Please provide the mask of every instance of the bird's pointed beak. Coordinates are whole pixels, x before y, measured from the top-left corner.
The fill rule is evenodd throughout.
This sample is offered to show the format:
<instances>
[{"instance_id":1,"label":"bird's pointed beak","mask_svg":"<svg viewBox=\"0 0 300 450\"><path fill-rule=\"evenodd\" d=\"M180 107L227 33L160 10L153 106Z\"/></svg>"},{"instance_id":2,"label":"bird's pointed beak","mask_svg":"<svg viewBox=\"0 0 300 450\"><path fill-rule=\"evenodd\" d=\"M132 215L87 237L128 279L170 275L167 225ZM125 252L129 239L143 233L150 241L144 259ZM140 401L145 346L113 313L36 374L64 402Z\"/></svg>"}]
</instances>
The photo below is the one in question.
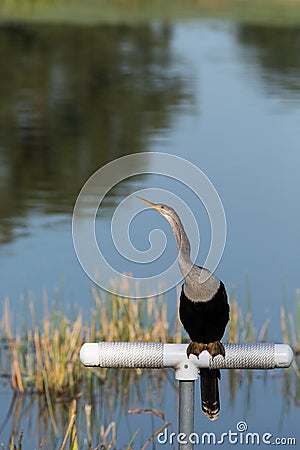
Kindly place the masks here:
<instances>
[{"instance_id":1,"label":"bird's pointed beak","mask_svg":"<svg viewBox=\"0 0 300 450\"><path fill-rule=\"evenodd\" d=\"M157 204L151 202L138 196L136 197L147 205L157 210L158 210L158 208Z\"/></svg>"}]
</instances>

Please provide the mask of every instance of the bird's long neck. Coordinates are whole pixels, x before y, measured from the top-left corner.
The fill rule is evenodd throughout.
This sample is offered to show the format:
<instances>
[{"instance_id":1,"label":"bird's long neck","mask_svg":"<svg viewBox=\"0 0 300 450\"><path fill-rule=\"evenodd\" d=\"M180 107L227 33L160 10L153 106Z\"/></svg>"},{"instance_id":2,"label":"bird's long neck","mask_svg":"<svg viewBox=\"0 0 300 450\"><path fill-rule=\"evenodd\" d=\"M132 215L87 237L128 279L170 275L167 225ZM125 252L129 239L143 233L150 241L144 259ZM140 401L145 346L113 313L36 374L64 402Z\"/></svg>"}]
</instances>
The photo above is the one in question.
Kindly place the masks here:
<instances>
[{"instance_id":1,"label":"bird's long neck","mask_svg":"<svg viewBox=\"0 0 300 450\"><path fill-rule=\"evenodd\" d=\"M178 263L185 280L184 287L184 292L189 299L195 302L205 302L210 300L216 293L220 285L220 281L206 269L199 267L192 263L190 256L190 243L183 226L178 216L168 219L174 234L178 248Z\"/></svg>"},{"instance_id":2,"label":"bird's long neck","mask_svg":"<svg viewBox=\"0 0 300 450\"><path fill-rule=\"evenodd\" d=\"M169 222L175 237L178 249L178 261L180 269L184 277L186 278L188 274L193 268L193 264L190 258L190 243L183 226L181 221L178 216L176 218L172 218Z\"/></svg>"}]
</instances>

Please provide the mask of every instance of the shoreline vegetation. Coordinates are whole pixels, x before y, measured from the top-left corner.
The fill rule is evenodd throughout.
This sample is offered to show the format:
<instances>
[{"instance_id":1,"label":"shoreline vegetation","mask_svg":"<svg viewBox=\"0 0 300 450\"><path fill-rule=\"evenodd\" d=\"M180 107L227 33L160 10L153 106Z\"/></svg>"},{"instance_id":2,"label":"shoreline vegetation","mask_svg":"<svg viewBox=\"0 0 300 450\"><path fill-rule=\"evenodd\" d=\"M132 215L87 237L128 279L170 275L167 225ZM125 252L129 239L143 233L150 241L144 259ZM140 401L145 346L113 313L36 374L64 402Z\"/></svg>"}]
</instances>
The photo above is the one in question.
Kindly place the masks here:
<instances>
[{"instance_id":1,"label":"shoreline vegetation","mask_svg":"<svg viewBox=\"0 0 300 450\"><path fill-rule=\"evenodd\" d=\"M122 371L114 377L111 369L84 368L79 359L79 352L83 342L111 341L184 342L183 330L176 313L175 317L168 319L168 305L161 296L141 300L121 297L92 288L95 305L91 312L89 322L85 321L82 312L74 311L72 320L59 309L49 313L47 296L44 292L44 312L41 318L37 320L36 307L31 300L29 319L25 319L18 331L14 331L13 322L13 314L10 308L8 299L4 299L2 320L0 324L2 379L10 380L11 387L17 397L22 398L24 394L41 396L47 410L54 434L58 434L58 426L54 411L56 401L69 405L69 420L60 448L64 449L68 442L69 448L78 449L76 413L78 399L85 392L92 393L97 383L101 385L109 384L109 391L119 392L118 386L128 386L138 384L142 370ZM266 319L259 331L255 327L251 311L251 297L249 300L247 310L243 311L235 298L231 298L231 316L227 331L227 342L268 342L269 319ZM282 341L291 345L296 355L293 365L293 371L300 380L300 362L298 356L300 352L300 292L296 291L296 313L289 312L286 305L282 306L278 312L280 316ZM115 424L111 423L108 429L101 428L103 446L98 448L112 448L116 440ZM242 371L230 371L229 383L234 395L237 388L236 375L240 378ZM150 408L147 410L137 410L130 413L150 413L160 417L164 422L159 432L168 425L162 413ZM23 434L11 437L10 448L22 448ZM89 402L85 406L85 420L88 425L91 419L91 406ZM127 448L132 448L130 443Z\"/></svg>"},{"instance_id":2,"label":"shoreline vegetation","mask_svg":"<svg viewBox=\"0 0 300 450\"><path fill-rule=\"evenodd\" d=\"M12 389L21 394L28 393L62 396L72 398L81 392L81 387L87 372L79 361L79 351L84 342L118 341L129 342L166 342L175 343L188 342L177 314L178 306L175 316L169 319L168 304L162 296L140 299L122 297L92 288L95 307L91 310L89 322L85 321L82 312L78 311L72 320L58 308L49 313L47 296L44 292L44 315L38 320L33 300L29 302L30 318L24 320L19 330L13 331L13 315L7 297L3 303L2 321L0 323L0 337L2 344L6 349L6 360L2 366L2 376L11 380ZM247 310L243 311L235 297L230 299L231 310L229 323L227 327L227 342L268 342L269 319L267 317L258 331L253 322L250 297ZM281 327L282 342L291 345L296 356L300 354L300 292L296 291L296 313L289 312L286 306L281 306L279 311ZM107 376L107 369L99 369L96 374L104 383ZM300 378L300 366L295 362L293 367Z\"/></svg>"},{"instance_id":3,"label":"shoreline vegetation","mask_svg":"<svg viewBox=\"0 0 300 450\"><path fill-rule=\"evenodd\" d=\"M239 20L243 22L261 24L271 23L280 25L281 23L294 25L300 23L300 0L257 0L249 1L227 0L188 0L184 2L180 0L154 0L150 2L143 0L128 1L122 0L2 0L0 7L0 21L18 21L80 24L115 23L132 23L153 20L170 20L203 18Z\"/></svg>"}]
</instances>

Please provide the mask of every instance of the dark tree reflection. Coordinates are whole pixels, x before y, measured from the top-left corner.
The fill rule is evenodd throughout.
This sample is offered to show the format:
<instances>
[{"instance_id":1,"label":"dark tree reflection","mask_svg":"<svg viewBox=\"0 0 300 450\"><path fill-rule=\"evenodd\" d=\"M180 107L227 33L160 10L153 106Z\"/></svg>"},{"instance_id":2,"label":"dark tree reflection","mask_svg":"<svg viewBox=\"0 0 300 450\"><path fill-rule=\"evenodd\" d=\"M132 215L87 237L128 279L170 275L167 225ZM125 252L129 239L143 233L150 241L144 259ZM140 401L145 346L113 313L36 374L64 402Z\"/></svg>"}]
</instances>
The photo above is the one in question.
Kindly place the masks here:
<instances>
[{"instance_id":1,"label":"dark tree reflection","mask_svg":"<svg viewBox=\"0 0 300 450\"><path fill-rule=\"evenodd\" d=\"M265 26L259 25L242 25L238 27L238 40L242 47L242 55L251 63L256 63L260 68L260 75L266 88L271 94L276 93L277 97L279 88L282 97L297 98L299 101L300 95L300 27L294 27Z\"/></svg>"},{"instance_id":2,"label":"dark tree reflection","mask_svg":"<svg viewBox=\"0 0 300 450\"><path fill-rule=\"evenodd\" d=\"M169 126L177 106L190 95L171 51L171 26L157 25L127 26L99 26L95 27L11 25L0 27L0 57L2 61L0 71L0 159L1 165L0 198L0 214L2 218L19 217L35 203L45 210L69 212L83 183L92 172L109 161L122 155L146 150L150 137L159 130Z\"/></svg>"}]
</instances>

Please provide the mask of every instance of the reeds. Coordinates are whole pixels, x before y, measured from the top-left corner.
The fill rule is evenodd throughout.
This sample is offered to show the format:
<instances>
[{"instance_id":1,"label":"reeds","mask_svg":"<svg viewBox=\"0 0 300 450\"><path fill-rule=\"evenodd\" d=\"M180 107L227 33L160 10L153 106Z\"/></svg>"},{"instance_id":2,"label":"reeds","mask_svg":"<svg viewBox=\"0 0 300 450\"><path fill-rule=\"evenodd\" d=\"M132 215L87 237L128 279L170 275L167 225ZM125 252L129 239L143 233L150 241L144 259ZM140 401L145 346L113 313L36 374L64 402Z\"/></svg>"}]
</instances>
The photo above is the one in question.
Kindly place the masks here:
<instances>
[{"instance_id":1,"label":"reeds","mask_svg":"<svg viewBox=\"0 0 300 450\"><path fill-rule=\"evenodd\" d=\"M233 343L238 342L242 343L255 341L258 342L267 342L267 337L269 321L267 317L259 331L257 331L254 325L251 309L246 310L246 312L239 306L237 301L234 297L230 303L230 320L228 324L228 342Z\"/></svg>"},{"instance_id":2,"label":"reeds","mask_svg":"<svg viewBox=\"0 0 300 450\"><path fill-rule=\"evenodd\" d=\"M168 312L168 303L163 296L144 299L123 298L94 289L92 291L95 304L91 311L88 322L80 311L71 319L57 309L49 315L47 306L42 318L37 320L33 300L29 308L30 320L23 325L22 332L14 330L12 313L7 298L3 303L3 316L0 326L1 336L6 348L6 352L1 352L2 367L10 373L12 389L20 393L38 393L42 396L53 435L62 450L68 448L76 450L80 447L80 441L77 436L77 428L81 426L77 414L79 397L82 392L91 392L91 398L84 396L79 400L83 402L84 419L87 435L87 441L90 449L113 449L116 443L116 426L113 421L105 426L99 426L98 436L100 440L95 448L91 443L95 436L95 426L92 414L92 399L95 394L95 387L102 389L103 382L109 395L109 409L113 409L116 398L121 399L120 406L124 412L127 408L130 386L138 390L141 383L140 370L116 371L112 376L107 376L113 372L106 369L87 369L82 366L79 359L79 351L83 343L89 341L147 341L182 342L184 334L176 310L173 317ZM247 310L240 307L233 294L231 300L231 315L228 327L228 342L267 341L268 319L265 320L261 328L257 330L253 321L251 298L248 294ZM296 295L296 315L290 312L285 304L280 310L283 341L293 346L296 356L300 351L300 290ZM56 401L69 402L69 410L63 428L58 418ZM241 379L241 374L230 370L229 388L232 392L232 399ZM167 376L162 370L152 381L156 385L149 389L158 393ZM22 449L23 434L12 435L8 448ZM126 448L131 449L138 432L136 432ZM294 365L295 371L300 378L300 373L296 358ZM145 445L159 432L160 428L148 440ZM151 371L146 385L151 384ZM251 382L252 373L246 374ZM66 430L63 435L58 432L62 429ZM151 395L146 403L151 404ZM21 395L16 398L29 398ZM133 412L150 412L148 411L130 411ZM162 426L166 426L166 420ZM39 448L43 448L42 442Z\"/></svg>"},{"instance_id":3,"label":"reeds","mask_svg":"<svg viewBox=\"0 0 300 450\"><path fill-rule=\"evenodd\" d=\"M7 369L10 373L12 388L20 393L35 392L45 395L50 412L53 396L73 399L81 393L83 380L87 381L95 371L84 369L79 360L79 350L84 342L103 341L132 341L183 342L183 329L178 318L177 309L174 317L168 318L168 304L162 296L143 299L126 298L92 289L95 305L91 312L89 322L84 321L81 311L71 320L59 310L49 314L46 307L43 319L37 321L33 302L30 303L30 323L23 327L22 335L20 332L13 333L13 319L7 298L3 304L3 319L0 325L0 332L7 343L8 355ZM267 341L268 319L257 333L254 327L250 301L245 314L238 305L237 301L234 297L231 301L231 315L228 327L228 342ZM295 353L299 353L300 345L299 331L300 327L300 293L297 292L297 311L296 318L285 308L281 308L281 323L284 342L289 343L294 347ZM107 376L107 369L96 370L97 378L104 382Z\"/></svg>"},{"instance_id":4,"label":"reeds","mask_svg":"<svg viewBox=\"0 0 300 450\"><path fill-rule=\"evenodd\" d=\"M73 320L68 319L61 311L54 311L50 316L45 308L44 316L40 321L36 320L35 306L31 300L30 307L31 324L24 326L22 334L17 331L13 337L12 315L7 298L3 304L3 319L0 325L0 332L8 347L9 352L11 384L13 388L21 393L28 392L37 392L45 395L51 411L51 394L72 398L80 393L82 382L85 372L79 358L79 352L83 343L89 341L146 341L169 342L181 342L181 329L177 315L170 323L167 318L167 305L161 296L144 299L125 298L110 294L101 293L96 289L92 289L96 307L91 311L89 323L84 323L83 314L79 312ZM107 375L104 369L96 374L103 381Z\"/></svg>"},{"instance_id":5,"label":"reeds","mask_svg":"<svg viewBox=\"0 0 300 450\"><path fill-rule=\"evenodd\" d=\"M168 321L167 303L162 295L141 299L126 297L122 297L112 294L105 294L94 288L92 291L96 307L91 316L91 324L88 332L90 340L103 341L129 341L139 342L144 341L148 342L152 341L159 342L174 342L179 343L182 339L182 332L180 323L177 315L170 321Z\"/></svg>"},{"instance_id":6,"label":"reeds","mask_svg":"<svg viewBox=\"0 0 300 450\"><path fill-rule=\"evenodd\" d=\"M286 305L282 306L280 309L281 325L283 338L284 342L292 345L294 349L296 355L300 354L300 288L296 292L295 305L296 313L289 312Z\"/></svg>"},{"instance_id":7,"label":"reeds","mask_svg":"<svg viewBox=\"0 0 300 450\"><path fill-rule=\"evenodd\" d=\"M13 389L17 390L21 393L28 391L49 394L53 392L59 395L67 393L73 396L78 392L78 384L81 380L83 375L83 371L78 359L78 351L83 343L82 326L82 318L79 314L75 321L71 321L61 314L54 313L50 318L45 317L40 324L35 323L34 319L35 315L33 303L30 307L33 320L32 326L27 329L25 335L22 336L18 333L13 339L11 331L6 322L6 337L8 344L11 362L11 380ZM4 317L11 317L8 301L4 303Z\"/></svg>"},{"instance_id":8,"label":"reeds","mask_svg":"<svg viewBox=\"0 0 300 450\"><path fill-rule=\"evenodd\" d=\"M286 301L280 309L281 329L282 330L283 342L289 344L293 347L294 353L296 357L293 362L293 367L298 377L300 378L300 363L298 358L300 353L300 291L299 288L296 292L295 305L296 313L294 314L287 310Z\"/></svg>"}]
</instances>

